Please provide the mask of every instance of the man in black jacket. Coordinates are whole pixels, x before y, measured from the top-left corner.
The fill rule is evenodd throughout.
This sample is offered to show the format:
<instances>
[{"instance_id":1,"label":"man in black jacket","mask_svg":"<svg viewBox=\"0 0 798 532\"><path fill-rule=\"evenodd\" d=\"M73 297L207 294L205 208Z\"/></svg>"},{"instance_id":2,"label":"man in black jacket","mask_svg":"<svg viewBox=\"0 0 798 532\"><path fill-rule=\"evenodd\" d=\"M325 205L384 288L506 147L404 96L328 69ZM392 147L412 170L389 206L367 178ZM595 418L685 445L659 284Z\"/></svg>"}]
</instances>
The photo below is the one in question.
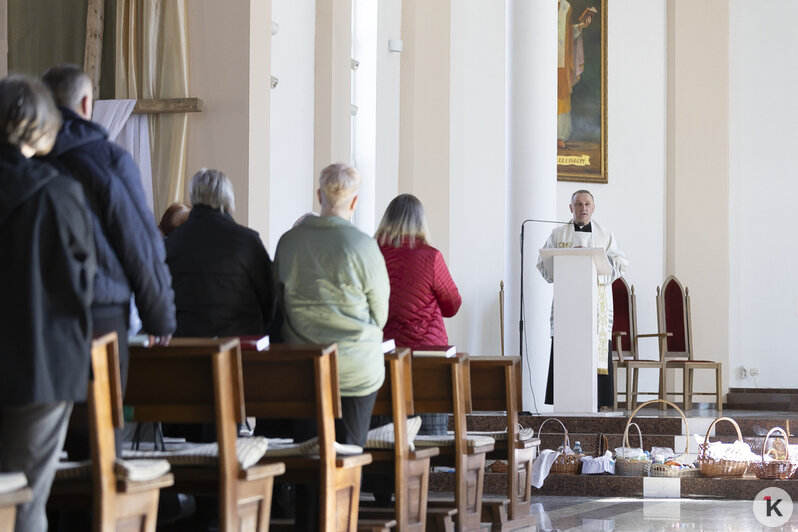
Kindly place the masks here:
<instances>
[{"instance_id":1,"label":"man in black jacket","mask_svg":"<svg viewBox=\"0 0 798 532\"><path fill-rule=\"evenodd\" d=\"M63 117L63 123L48 161L73 177L82 184L92 215L97 256L97 269L92 306L92 316L95 334L116 331L119 337L119 354L123 389L126 383L128 360L127 340L131 290L143 324L143 331L150 335L154 343L167 344L175 329L175 307L170 275L165 262L165 250L152 213L147 206L139 171L129 153L109 140L105 129L90 121L93 105L91 80L81 69L74 65L59 65L51 68L44 74L43 81L50 89Z\"/></svg>"},{"instance_id":2,"label":"man in black jacket","mask_svg":"<svg viewBox=\"0 0 798 532\"><path fill-rule=\"evenodd\" d=\"M3 343L0 353L0 471L24 472L34 495L31 502L21 506L16 516L16 531L47 531L45 507L73 403L85 400L88 382L91 333L90 309L95 262L91 222L80 185L43 162L29 159L35 153L46 153L52 145L60 123L60 117L46 89L39 81L14 76L0 80L0 251L0 337Z\"/></svg>"}]
</instances>

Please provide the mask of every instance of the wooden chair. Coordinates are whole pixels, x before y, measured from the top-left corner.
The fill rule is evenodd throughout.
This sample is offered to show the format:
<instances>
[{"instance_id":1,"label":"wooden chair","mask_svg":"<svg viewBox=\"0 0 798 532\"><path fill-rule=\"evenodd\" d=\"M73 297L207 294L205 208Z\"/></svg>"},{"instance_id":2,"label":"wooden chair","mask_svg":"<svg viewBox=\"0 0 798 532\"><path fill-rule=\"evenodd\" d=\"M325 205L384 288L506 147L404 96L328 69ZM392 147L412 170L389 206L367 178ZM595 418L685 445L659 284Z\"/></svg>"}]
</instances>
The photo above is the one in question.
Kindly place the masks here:
<instances>
[{"instance_id":1,"label":"wooden chair","mask_svg":"<svg viewBox=\"0 0 798 532\"><path fill-rule=\"evenodd\" d=\"M372 508L361 508L361 518L394 516L399 530L423 532L426 528L430 459L440 453L438 447L429 447L411 451L408 444L407 416L414 413L411 352L408 348L398 348L385 354L386 378L378 393L372 415L392 415L394 427L394 441L393 450L369 449L374 461L365 472L391 474L394 478L395 508L387 510ZM359 526L363 528L363 518Z\"/></svg>"},{"instance_id":2,"label":"wooden chair","mask_svg":"<svg viewBox=\"0 0 798 532\"><path fill-rule=\"evenodd\" d=\"M15 523L17 506L32 501L33 497L32 490L27 487L27 482L22 473L0 473L0 530L13 532L15 528Z\"/></svg>"},{"instance_id":3,"label":"wooden chair","mask_svg":"<svg viewBox=\"0 0 798 532\"><path fill-rule=\"evenodd\" d=\"M487 458L507 460L507 498L502 500L483 500L483 517L492 522L492 530L499 531L515 530L534 527L536 520L530 513L531 488L530 479L532 467L540 442L539 438L522 439L519 431L518 412L522 405L521 390L522 369L520 356L473 356L468 359L472 406L473 411L505 411L507 422L506 440L497 438L494 451L488 454Z\"/></svg>"},{"instance_id":4,"label":"wooden chair","mask_svg":"<svg viewBox=\"0 0 798 532\"><path fill-rule=\"evenodd\" d=\"M625 396L627 409L631 410L635 408L637 403L637 397L641 394L654 394L660 399L664 399L666 384L665 362L663 356L664 350L664 340L667 334L662 332L646 334L638 334L637 327L636 297L634 286L629 286L623 276L612 283L613 297L613 345L615 349L614 363L615 373L613 380L614 410L618 410L618 397L619 393L617 388L618 370L626 369L626 381ZM638 386L638 374L640 369L656 369L658 373L658 390L654 392L640 392ZM639 338L659 338L658 360L640 359L638 342ZM663 410L666 405L662 404Z\"/></svg>"},{"instance_id":5,"label":"wooden chair","mask_svg":"<svg viewBox=\"0 0 798 532\"><path fill-rule=\"evenodd\" d=\"M414 409L414 413L453 413L454 436L447 441L451 445L440 446L440 455L432 459L432 465L440 465L455 466L455 517L458 530L479 530L481 520L485 457L495 447L492 439L489 444L469 444L466 423L466 416L472 409L470 383L468 377L468 355L460 353L453 357L412 357L412 376ZM436 504L449 505L446 501L431 501ZM417 438L416 447L423 442Z\"/></svg>"},{"instance_id":6,"label":"wooden chair","mask_svg":"<svg viewBox=\"0 0 798 532\"><path fill-rule=\"evenodd\" d=\"M319 456L282 456L275 458L265 456L260 463L269 464L279 460L285 463L287 481L320 484L320 531L356 531L359 503L362 466L371 462L371 454L336 456L334 419L342 417L337 368L337 348L335 344L327 346L276 344L263 351L243 351L244 395L247 415L268 419L316 418L319 443Z\"/></svg>"},{"instance_id":7,"label":"wooden chair","mask_svg":"<svg viewBox=\"0 0 798 532\"><path fill-rule=\"evenodd\" d=\"M155 346L146 348L131 346L128 385L125 402L134 408L134 420L141 422L205 423L215 421L218 446L218 457L215 467L196 465L174 466L173 471L176 480L172 490L183 493L218 494L220 530L228 532L248 530L268 531L273 481L274 476L283 473L286 467L281 463L254 466L244 469L240 467L236 450L237 424L244 421L244 400L239 342L237 338L215 339L197 339L179 338L173 339L168 347Z\"/></svg>"},{"instance_id":8,"label":"wooden chair","mask_svg":"<svg viewBox=\"0 0 798 532\"><path fill-rule=\"evenodd\" d=\"M722 380L721 373L722 363L709 360L698 360L694 358L689 290L682 285L675 276L669 276L663 284L662 289L657 286L657 309L659 329L661 333L669 333L664 352L665 368L681 370L683 374L683 392L670 392L684 397L684 410L692 409L692 395L715 395L717 411L722 411ZM715 371L715 391L693 391L693 374L695 369L706 369Z\"/></svg>"},{"instance_id":9,"label":"wooden chair","mask_svg":"<svg viewBox=\"0 0 798 532\"><path fill-rule=\"evenodd\" d=\"M117 337L115 332L101 336L92 342L92 377L89 382L87 405L91 452L90 474L82 474L81 468L60 470L56 476L48 503L51 508L71 509L92 506L94 531L135 530L155 532L160 489L174 485L173 474L161 472L170 468L166 462L149 464L149 469L156 471L146 480L132 480L117 472L124 470L117 461L114 428L123 426L121 383L118 358Z\"/></svg>"}]
</instances>

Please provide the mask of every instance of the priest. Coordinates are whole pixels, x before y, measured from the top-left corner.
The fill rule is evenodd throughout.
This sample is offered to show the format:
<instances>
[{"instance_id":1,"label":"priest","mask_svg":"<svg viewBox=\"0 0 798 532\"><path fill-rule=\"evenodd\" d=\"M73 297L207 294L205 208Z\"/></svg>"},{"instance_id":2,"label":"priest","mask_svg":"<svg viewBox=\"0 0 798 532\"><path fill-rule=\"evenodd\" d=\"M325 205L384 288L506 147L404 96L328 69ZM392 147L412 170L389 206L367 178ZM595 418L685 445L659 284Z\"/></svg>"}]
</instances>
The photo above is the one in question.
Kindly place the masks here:
<instances>
[{"instance_id":1,"label":"priest","mask_svg":"<svg viewBox=\"0 0 798 532\"><path fill-rule=\"evenodd\" d=\"M611 335L613 320L612 282L623 275L628 264L626 257L620 249L614 236L610 231L591 219L596 205L593 196L588 190L578 190L573 193L569 207L573 217L572 222L556 227L542 248L562 248L599 247L604 249L611 267L611 275L598 275L598 302L597 308L598 340L598 352L593 355L597 357L598 373L597 377L598 407L613 406L613 382L614 374L611 356ZM545 399L545 404L553 404L554 393L553 388L554 354L553 343L554 309L552 304L551 322L552 337L548 377ZM547 270L541 257L538 257L537 267L544 279L549 283L553 283L553 271Z\"/></svg>"}]
</instances>

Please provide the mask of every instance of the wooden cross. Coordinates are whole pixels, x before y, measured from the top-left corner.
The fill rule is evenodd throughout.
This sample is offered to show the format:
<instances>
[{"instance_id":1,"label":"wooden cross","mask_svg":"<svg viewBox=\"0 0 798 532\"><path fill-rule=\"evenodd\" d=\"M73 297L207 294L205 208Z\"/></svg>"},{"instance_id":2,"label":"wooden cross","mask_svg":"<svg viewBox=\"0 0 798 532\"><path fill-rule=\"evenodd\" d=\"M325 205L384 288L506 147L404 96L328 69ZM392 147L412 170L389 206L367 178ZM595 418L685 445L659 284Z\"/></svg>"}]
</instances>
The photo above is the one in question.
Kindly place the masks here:
<instances>
[{"instance_id":1,"label":"wooden cross","mask_svg":"<svg viewBox=\"0 0 798 532\"><path fill-rule=\"evenodd\" d=\"M103 39L104 11L104 0L88 0L85 47L84 52L84 71L91 78L95 97L99 94L99 84L101 69L101 63ZM132 112L138 114L175 113L200 112L202 108L202 101L198 98L168 98L164 99L138 99Z\"/></svg>"}]
</instances>

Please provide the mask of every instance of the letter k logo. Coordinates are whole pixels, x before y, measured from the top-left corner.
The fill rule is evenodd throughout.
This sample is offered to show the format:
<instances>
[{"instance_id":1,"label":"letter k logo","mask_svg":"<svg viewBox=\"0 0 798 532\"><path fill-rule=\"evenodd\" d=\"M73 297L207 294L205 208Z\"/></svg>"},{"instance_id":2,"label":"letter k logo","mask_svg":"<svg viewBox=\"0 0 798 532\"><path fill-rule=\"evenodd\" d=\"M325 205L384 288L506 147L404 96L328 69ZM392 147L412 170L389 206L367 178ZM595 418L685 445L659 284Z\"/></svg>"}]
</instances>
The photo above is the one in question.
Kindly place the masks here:
<instances>
[{"instance_id":1,"label":"letter k logo","mask_svg":"<svg viewBox=\"0 0 798 532\"><path fill-rule=\"evenodd\" d=\"M769 496L767 496L763 499L766 501L766 515L769 517L774 513L780 517L782 517L782 512L778 509L778 505L782 502L782 499L777 499L775 503L772 502L772 498Z\"/></svg>"}]
</instances>

